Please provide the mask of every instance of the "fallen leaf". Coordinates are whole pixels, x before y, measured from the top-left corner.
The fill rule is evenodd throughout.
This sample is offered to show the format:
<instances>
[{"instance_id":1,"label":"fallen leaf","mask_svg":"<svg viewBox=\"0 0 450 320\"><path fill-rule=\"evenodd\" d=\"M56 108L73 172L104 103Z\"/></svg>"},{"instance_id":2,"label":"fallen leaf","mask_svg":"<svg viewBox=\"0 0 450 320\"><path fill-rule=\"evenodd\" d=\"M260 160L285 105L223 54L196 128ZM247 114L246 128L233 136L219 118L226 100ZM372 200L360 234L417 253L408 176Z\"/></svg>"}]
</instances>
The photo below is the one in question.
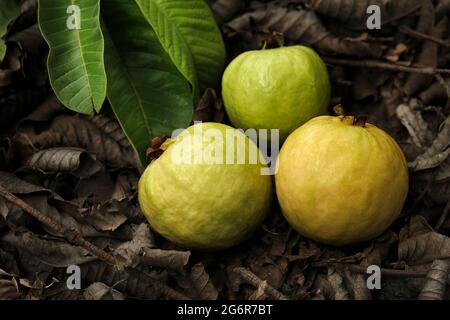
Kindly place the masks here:
<instances>
[{"instance_id":1,"label":"fallen leaf","mask_svg":"<svg viewBox=\"0 0 450 320\"><path fill-rule=\"evenodd\" d=\"M81 149L75 148L63 147L61 148L52 148L39 151L28 158L25 162L21 169L24 170L33 170L40 171L44 173L70 173L82 178L86 178L91 176L98 172L102 169L102 165L92 156L88 153Z\"/></svg>"},{"instance_id":2,"label":"fallen leaf","mask_svg":"<svg viewBox=\"0 0 450 320\"><path fill-rule=\"evenodd\" d=\"M80 265L92 261L97 260L97 258L90 255L85 249L74 246L64 241L57 239L51 239L48 237L41 237L31 232L17 233L17 234L10 232L0 238L3 241L19 249L19 251L26 251L36 257L43 263L53 267L67 267L71 265Z\"/></svg>"},{"instance_id":3,"label":"fallen leaf","mask_svg":"<svg viewBox=\"0 0 450 320\"><path fill-rule=\"evenodd\" d=\"M176 279L179 286L184 289L185 293L189 296L195 299L216 300L219 294L217 290L211 280L202 263L198 263L193 266L188 274L184 276L179 275L175 276Z\"/></svg>"},{"instance_id":4,"label":"fallen leaf","mask_svg":"<svg viewBox=\"0 0 450 320\"><path fill-rule=\"evenodd\" d=\"M450 116L442 123L442 128L435 139L429 148L427 148L425 152L417 157L413 162L409 163L409 166L415 171L430 169L438 166L446 160L450 154ZM441 176L438 180L442 180Z\"/></svg>"},{"instance_id":5,"label":"fallen leaf","mask_svg":"<svg viewBox=\"0 0 450 320\"><path fill-rule=\"evenodd\" d=\"M418 265L431 263L435 260L450 258L450 238L434 231L427 223L423 217L419 216L414 216L411 220L409 225L402 230L400 234L400 241L398 249L398 257L400 261L404 261L410 265Z\"/></svg>"},{"instance_id":6,"label":"fallen leaf","mask_svg":"<svg viewBox=\"0 0 450 320\"><path fill-rule=\"evenodd\" d=\"M86 300L124 300L126 296L122 293L100 282L95 282L90 285L84 290L83 295Z\"/></svg>"}]
</instances>

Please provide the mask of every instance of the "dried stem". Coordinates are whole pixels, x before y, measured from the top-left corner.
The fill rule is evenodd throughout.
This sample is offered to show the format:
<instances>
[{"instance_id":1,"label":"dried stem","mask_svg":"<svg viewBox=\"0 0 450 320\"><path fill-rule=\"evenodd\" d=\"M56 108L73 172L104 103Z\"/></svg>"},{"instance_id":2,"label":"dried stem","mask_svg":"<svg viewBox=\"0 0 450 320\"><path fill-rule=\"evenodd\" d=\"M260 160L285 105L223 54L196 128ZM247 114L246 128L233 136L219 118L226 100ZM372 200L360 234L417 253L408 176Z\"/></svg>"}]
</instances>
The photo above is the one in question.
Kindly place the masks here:
<instances>
[{"instance_id":1,"label":"dried stem","mask_svg":"<svg viewBox=\"0 0 450 320\"><path fill-rule=\"evenodd\" d=\"M394 269L380 268L381 274L386 277L409 278L424 278L428 276L428 271L413 271ZM322 262L312 263L312 267L326 267L330 265L337 264L346 266L352 272L363 274L367 274L367 268L364 266L358 265L342 262L338 262L334 261L328 262ZM450 286L450 274L446 281Z\"/></svg>"},{"instance_id":2,"label":"dried stem","mask_svg":"<svg viewBox=\"0 0 450 320\"><path fill-rule=\"evenodd\" d=\"M88 251L102 260L112 265L116 265L116 260L114 256L98 247L93 244L85 239L82 235L75 231L71 230L67 230L65 227L31 206L5 189L4 187L0 186L0 195L10 202L12 203L26 212L42 223L49 227L52 231L65 237L69 242L73 244L84 248Z\"/></svg>"},{"instance_id":3,"label":"dried stem","mask_svg":"<svg viewBox=\"0 0 450 320\"><path fill-rule=\"evenodd\" d=\"M270 285L266 282L250 271L243 267L237 267L232 270L236 273L244 280L256 287L262 287L267 294L278 300L288 300L288 298Z\"/></svg>"},{"instance_id":4,"label":"dried stem","mask_svg":"<svg viewBox=\"0 0 450 320\"><path fill-rule=\"evenodd\" d=\"M423 278L427 277L428 272L426 271L410 271L404 270L394 269L380 268L382 276L388 277L407 278ZM349 264L345 264L349 269L351 271L357 273L363 274L367 274L367 268L363 266L359 265ZM450 284L450 274L447 279L447 284Z\"/></svg>"},{"instance_id":5,"label":"dried stem","mask_svg":"<svg viewBox=\"0 0 450 320\"><path fill-rule=\"evenodd\" d=\"M82 247L98 258L107 263L114 266L119 269L120 265L119 261L111 254L96 246L87 240L80 234L73 230L68 230L62 225L38 210L29 205L21 199L11 193L2 186L0 184L0 195L10 202L23 210L48 227L54 232L66 238L71 244ZM188 299L189 298L162 283L149 277L146 273L142 273L150 279L153 285L163 294L169 298L180 300ZM137 274L143 272L131 268L127 268L127 272L132 276L136 276Z\"/></svg>"},{"instance_id":6,"label":"dried stem","mask_svg":"<svg viewBox=\"0 0 450 320\"><path fill-rule=\"evenodd\" d=\"M439 39L434 37L417 31L410 28L406 26L400 26L399 29L401 32L413 37L423 40L426 40L434 42L442 46L446 47L450 47L450 42L445 40Z\"/></svg>"},{"instance_id":7,"label":"dried stem","mask_svg":"<svg viewBox=\"0 0 450 320\"><path fill-rule=\"evenodd\" d=\"M413 271L401 270L393 269L381 268L381 273L383 276L390 277L411 278L422 278L426 277L427 273L428 272L420 271ZM357 273L366 274L367 272L367 268L363 266L357 265L352 265L350 264L346 266L348 266L350 271Z\"/></svg>"},{"instance_id":8,"label":"dried stem","mask_svg":"<svg viewBox=\"0 0 450 320\"><path fill-rule=\"evenodd\" d=\"M371 68L381 69L400 72L416 73L429 75L442 74L450 74L450 69L442 69L430 67L425 67L417 65L408 66L404 65L385 62L381 61L373 60L353 60L338 58L324 57L324 62L335 65L349 66Z\"/></svg>"}]
</instances>

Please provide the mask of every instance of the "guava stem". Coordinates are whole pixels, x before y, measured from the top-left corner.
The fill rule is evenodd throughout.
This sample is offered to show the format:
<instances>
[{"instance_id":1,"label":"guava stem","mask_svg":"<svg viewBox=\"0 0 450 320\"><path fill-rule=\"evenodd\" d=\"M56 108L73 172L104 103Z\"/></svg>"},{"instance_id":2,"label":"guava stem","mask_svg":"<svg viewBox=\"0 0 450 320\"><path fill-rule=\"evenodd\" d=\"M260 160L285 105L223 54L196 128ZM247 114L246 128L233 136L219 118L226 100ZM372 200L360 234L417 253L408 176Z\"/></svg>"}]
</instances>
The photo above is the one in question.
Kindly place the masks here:
<instances>
[{"instance_id":1,"label":"guava stem","mask_svg":"<svg viewBox=\"0 0 450 320\"><path fill-rule=\"evenodd\" d=\"M285 43L285 38L283 33L273 31L263 42L263 44L261 50L266 50L269 43L273 43L274 40L274 38L279 47L284 47Z\"/></svg>"},{"instance_id":2,"label":"guava stem","mask_svg":"<svg viewBox=\"0 0 450 320\"><path fill-rule=\"evenodd\" d=\"M360 116L346 115L343 115L339 116L342 122L345 122L354 126L366 127L367 117L368 116Z\"/></svg>"}]
</instances>

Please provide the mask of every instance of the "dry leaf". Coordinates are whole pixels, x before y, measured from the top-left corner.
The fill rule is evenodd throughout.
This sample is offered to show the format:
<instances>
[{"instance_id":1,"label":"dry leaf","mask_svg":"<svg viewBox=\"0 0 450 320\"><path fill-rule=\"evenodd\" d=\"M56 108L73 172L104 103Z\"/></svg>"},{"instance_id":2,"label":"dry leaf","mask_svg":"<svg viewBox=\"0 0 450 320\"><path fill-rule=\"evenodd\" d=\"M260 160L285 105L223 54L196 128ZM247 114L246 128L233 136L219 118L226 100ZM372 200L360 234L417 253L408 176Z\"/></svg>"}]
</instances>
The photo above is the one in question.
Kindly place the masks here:
<instances>
[{"instance_id":1,"label":"dry leaf","mask_svg":"<svg viewBox=\"0 0 450 320\"><path fill-rule=\"evenodd\" d=\"M435 260L450 258L450 238L432 230L423 217L419 216L414 216L411 220L409 225L402 230L400 236L400 241L398 251L399 260L405 262L410 265L419 265L431 263Z\"/></svg>"},{"instance_id":2,"label":"dry leaf","mask_svg":"<svg viewBox=\"0 0 450 320\"><path fill-rule=\"evenodd\" d=\"M114 129L111 133L104 127L105 123L102 121L98 121L98 125L91 119L84 117L76 117L60 115L54 118L48 130L39 133L24 131L18 132L15 137L15 142L23 146L23 148L31 150L37 149L45 149L53 147L73 147L83 149L95 155L98 160L107 164L113 167L136 167L135 152L130 148L124 148L122 139L117 140L117 134Z\"/></svg>"},{"instance_id":3,"label":"dry leaf","mask_svg":"<svg viewBox=\"0 0 450 320\"><path fill-rule=\"evenodd\" d=\"M329 266L331 267L328 267L328 280L330 284L334 291L334 300L350 300L350 297L348 292L345 286L343 277L341 276L333 266Z\"/></svg>"},{"instance_id":4,"label":"dry leaf","mask_svg":"<svg viewBox=\"0 0 450 320\"><path fill-rule=\"evenodd\" d=\"M217 96L216 92L212 89L207 89L194 110L193 121L211 122L222 122L225 116L225 111L224 111L222 102Z\"/></svg>"},{"instance_id":5,"label":"dry leaf","mask_svg":"<svg viewBox=\"0 0 450 320\"><path fill-rule=\"evenodd\" d=\"M436 172L436 178L435 176L436 181L443 181L448 179L449 177L450 179L450 158L448 158L443 162L442 162Z\"/></svg>"},{"instance_id":6,"label":"dry leaf","mask_svg":"<svg viewBox=\"0 0 450 320\"><path fill-rule=\"evenodd\" d=\"M211 8L214 14L215 19L218 25L222 25L224 22L228 21L237 13L243 8L244 3L240 0L216 0L211 4Z\"/></svg>"},{"instance_id":7,"label":"dry leaf","mask_svg":"<svg viewBox=\"0 0 450 320\"><path fill-rule=\"evenodd\" d=\"M395 21L415 12L422 4L424 0L341 0L312 0L312 6L314 10L326 16L339 20L344 23L346 27L356 29L367 29L367 8L371 5L377 5L381 10L382 25Z\"/></svg>"},{"instance_id":8,"label":"dry leaf","mask_svg":"<svg viewBox=\"0 0 450 320\"><path fill-rule=\"evenodd\" d=\"M255 5L253 11L244 14L229 22L225 25L230 31L225 33L232 37L237 34L245 41L245 50L259 49L270 33L275 33L282 34L287 41L295 43L301 42L306 43L322 51L329 53L350 55L354 54L360 56L379 56L377 48L371 47L363 41L337 37L326 30L314 12L303 8L287 7L274 1L268 3L259 3Z\"/></svg>"},{"instance_id":9,"label":"dry leaf","mask_svg":"<svg viewBox=\"0 0 450 320\"><path fill-rule=\"evenodd\" d=\"M420 300L443 300L446 288L448 278L450 270L450 262L447 260L435 260L432 264L430 269L427 275L425 285L422 290L418 298Z\"/></svg>"},{"instance_id":10,"label":"dry leaf","mask_svg":"<svg viewBox=\"0 0 450 320\"><path fill-rule=\"evenodd\" d=\"M125 261L125 267L135 267L139 264L141 260L141 256L146 249L154 247L154 241L153 236L151 233L149 225L145 223L139 225L134 232L132 241L125 242L118 247L115 251L115 255L120 255Z\"/></svg>"},{"instance_id":11,"label":"dry leaf","mask_svg":"<svg viewBox=\"0 0 450 320\"><path fill-rule=\"evenodd\" d=\"M86 300L124 300L126 296L122 293L100 282L96 282L94 283L93 283L88 287L84 290L83 295Z\"/></svg>"},{"instance_id":12,"label":"dry leaf","mask_svg":"<svg viewBox=\"0 0 450 320\"><path fill-rule=\"evenodd\" d=\"M407 104L400 104L397 108L396 113L398 118L408 131L415 145L420 149L424 149L427 144L432 139L430 131L427 124L421 115L420 111L415 111L419 105L417 99L413 99Z\"/></svg>"},{"instance_id":13,"label":"dry leaf","mask_svg":"<svg viewBox=\"0 0 450 320\"><path fill-rule=\"evenodd\" d=\"M438 64L439 45L435 42L431 41L424 41L416 63L427 67L436 68ZM421 90L429 86L433 80L433 75L426 75L415 73L410 73L403 89L408 97L412 97L416 94ZM430 35L435 38L441 38L448 29L448 21L442 19L437 26L433 30ZM433 5L430 0L425 1L425 3L428 3L433 9Z\"/></svg>"},{"instance_id":14,"label":"dry leaf","mask_svg":"<svg viewBox=\"0 0 450 320\"><path fill-rule=\"evenodd\" d=\"M450 116L444 122L440 131L430 147L422 154L417 157L414 161L408 165L415 171L423 170L433 168L438 166L446 160L450 154ZM441 176L438 180L442 180Z\"/></svg>"},{"instance_id":15,"label":"dry leaf","mask_svg":"<svg viewBox=\"0 0 450 320\"><path fill-rule=\"evenodd\" d=\"M185 269L189 261L190 255L191 255L190 251L184 251L166 250L156 249L144 248L142 252L142 256L140 257L140 261L143 266L147 266L158 267L164 268L170 271L182 274L186 271Z\"/></svg>"},{"instance_id":16,"label":"dry leaf","mask_svg":"<svg viewBox=\"0 0 450 320\"><path fill-rule=\"evenodd\" d=\"M90 283L101 282L108 286L112 287L121 292L126 293L128 297L132 298L151 299L158 299L160 296L160 292L143 272L139 272L130 270L118 270L113 266L98 261L96 262L92 262L81 266L82 280ZM152 278L158 279L157 278L152 275Z\"/></svg>"},{"instance_id":17,"label":"dry leaf","mask_svg":"<svg viewBox=\"0 0 450 320\"><path fill-rule=\"evenodd\" d=\"M51 148L40 151L34 154L26 160L22 169L34 170L43 172L44 173L71 173L82 178L86 178L91 176L98 172L102 169L102 165L96 161L94 157L81 149L64 147L66 148Z\"/></svg>"},{"instance_id":18,"label":"dry leaf","mask_svg":"<svg viewBox=\"0 0 450 320\"><path fill-rule=\"evenodd\" d=\"M192 268L189 273L185 276L177 275L175 277L179 286L182 287L187 295L195 299L216 300L218 297L218 292L216 288L212 282L202 263L196 263Z\"/></svg>"},{"instance_id":19,"label":"dry leaf","mask_svg":"<svg viewBox=\"0 0 450 320\"><path fill-rule=\"evenodd\" d=\"M119 201L113 200L98 204L86 209L80 209L79 211L82 217L82 220L99 230L106 231L114 231L122 225L127 221L127 215L131 213L134 210L139 210L131 204L126 198L125 200Z\"/></svg>"},{"instance_id":20,"label":"dry leaf","mask_svg":"<svg viewBox=\"0 0 450 320\"><path fill-rule=\"evenodd\" d=\"M31 254L37 258L43 263L53 267L67 267L71 265L80 265L92 261L97 260L97 258L92 256L84 249L71 245L64 241L57 239L51 239L48 237L40 237L32 232L16 233L10 232L0 238L3 241L19 249L19 251L25 251Z\"/></svg>"},{"instance_id":21,"label":"dry leaf","mask_svg":"<svg viewBox=\"0 0 450 320\"><path fill-rule=\"evenodd\" d=\"M20 298L21 294L19 290L18 284L14 277L10 280L2 279L0 277L0 300L12 299L16 299Z\"/></svg>"}]
</instances>

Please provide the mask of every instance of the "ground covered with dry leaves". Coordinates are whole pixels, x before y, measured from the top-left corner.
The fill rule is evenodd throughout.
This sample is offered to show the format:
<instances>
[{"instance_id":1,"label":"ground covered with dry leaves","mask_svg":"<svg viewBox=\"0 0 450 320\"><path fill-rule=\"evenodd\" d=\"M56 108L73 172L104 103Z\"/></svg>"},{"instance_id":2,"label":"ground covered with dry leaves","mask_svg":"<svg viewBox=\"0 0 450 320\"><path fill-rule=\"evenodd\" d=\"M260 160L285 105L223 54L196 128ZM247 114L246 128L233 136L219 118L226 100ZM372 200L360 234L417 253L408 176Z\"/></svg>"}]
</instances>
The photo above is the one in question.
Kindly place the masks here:
<instances>
[{"instance_id":1,"label":"ground covered with dry leaves","mask_svg":"<svg viewBox=\"0 0 450 320\"><path fill-rule=\"evenodd\" d=\"M383 7L383 29L368 32L365 28L365 10L369 1L343 0L263 1L215 0L211 4L226 41L229 61L245 50L276 46L283 37L286 44L307 44L321 53L329 68L333 86L332 105L342 104L347 112L368 116L368 120L389 132L402 147L410 165L410 191L402 215L387 232L374 241L355 246L336 248L320 245L300 236L288 226L275 203L272 213L258 232L242 245L219 253L190 252L176 247L153 232L141 214L137 200L136 187L140 172L126 138L107 105L99 115L89 117L75 114L61 106L51 92L45 67L48 50L36 24L36 0L23 0L21 14L8 32L8 50L0 71L0 244L0 299L172 299L176 298L225 299L449 299L450 229L450 117L450 45L449 36L450 0L423 0L374 1ZM195 119L227 122L220 99L220 87L206 91L196 110ZM375 264L382 268L382 290L368 291L366 284L366 266ZM71 265L81 266L82 290L67 290L67 267ZM149 156L158 156L157 140Z\"/></svg>"}]
</instances>

